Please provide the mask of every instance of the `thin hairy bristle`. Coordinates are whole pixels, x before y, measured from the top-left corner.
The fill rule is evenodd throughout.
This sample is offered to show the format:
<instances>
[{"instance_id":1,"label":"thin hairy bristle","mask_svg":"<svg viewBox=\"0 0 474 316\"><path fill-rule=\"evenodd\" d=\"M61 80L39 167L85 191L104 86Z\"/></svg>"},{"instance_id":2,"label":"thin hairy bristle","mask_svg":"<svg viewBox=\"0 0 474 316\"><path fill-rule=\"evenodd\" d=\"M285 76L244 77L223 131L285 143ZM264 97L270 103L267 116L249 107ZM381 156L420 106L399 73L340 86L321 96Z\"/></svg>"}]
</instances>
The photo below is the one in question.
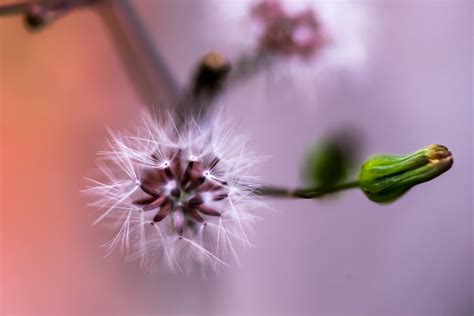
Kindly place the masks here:
<instances>
[{"instance_id":1,"label":"thin hairy bristle","mask_svg":"<svg viewBox=\"0 0 474 316\"><path fill-rule=\"evenodd\" d=\"M248 152L245 140L234 135L233 130L220 116L203 125L190 121L179 131L168 115L164 121L146 114L134 133L111 133L108 150L99 153L99 166L104 179L98 180L88 179L92 185L83 191L96 197L92 203L101 213L93 224L105 221L115 227L116 233L104 246L109 252L116 248L122 249L127 258L140 261L140 265L150 271L160 266L175 271L188 271L195 263L217 269L231 257L237 258L233 242L243 247L252 246L247 235L248 229L257 218L251 212L259 203L252 190L258 185L258 178L247 174L258 159Z\"/></svg>"}]
</instances>

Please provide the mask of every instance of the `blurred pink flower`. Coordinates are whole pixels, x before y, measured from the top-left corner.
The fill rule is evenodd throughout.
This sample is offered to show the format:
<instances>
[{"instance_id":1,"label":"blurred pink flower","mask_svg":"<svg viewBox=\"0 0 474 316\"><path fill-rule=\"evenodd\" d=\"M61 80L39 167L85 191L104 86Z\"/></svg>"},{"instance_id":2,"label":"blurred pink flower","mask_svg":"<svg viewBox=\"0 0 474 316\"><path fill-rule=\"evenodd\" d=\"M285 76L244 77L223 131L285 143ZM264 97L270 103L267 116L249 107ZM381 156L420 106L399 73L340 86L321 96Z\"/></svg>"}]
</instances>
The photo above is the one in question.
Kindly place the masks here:
<instances>
[{"instance_id":1,"label":"blurred pink flower","mask_svg":"<svg viewBox=\"0 0 474 316\"><path fill-rule=\"evenodd\" d=\"M259 42L260 49L268 50L274 53L280 53L286 55L295 55L304 58L309 58L314 56L327 42L328 38L324 33L322 26L315 12L312 8L307 8L295 13L290 12L284 8L279 1L261 1L251 8L251 15L256 19L259 24L260 29Z\"/></svg>"}]
</instances>

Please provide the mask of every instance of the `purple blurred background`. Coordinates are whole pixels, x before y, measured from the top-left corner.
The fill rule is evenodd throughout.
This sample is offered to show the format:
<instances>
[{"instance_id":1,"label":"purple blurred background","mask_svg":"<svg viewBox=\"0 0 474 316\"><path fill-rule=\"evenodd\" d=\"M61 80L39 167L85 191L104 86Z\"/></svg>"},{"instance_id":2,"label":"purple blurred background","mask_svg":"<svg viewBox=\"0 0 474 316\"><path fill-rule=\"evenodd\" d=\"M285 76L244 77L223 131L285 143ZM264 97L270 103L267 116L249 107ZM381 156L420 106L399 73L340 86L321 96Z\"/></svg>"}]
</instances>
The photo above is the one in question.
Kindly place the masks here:
<instances>
[{"instance_id":1,"label":"purple blurred background","mask_svg":"<svg viewBox=\"0 0 474 316\"><path fill-rule=\"evenodd\" d=\"M270 201L275 211L262 210L252 239L256 247L240 254L241 263L204 279L199 275L146 274L134 264L123 263L119 253L105 259L98 245L107 238L109 231L90 225L94 217L80 191L94 166L95 153L104 146L108 128L119 129L133 125L144 102L132 85L100 17L90 9L71 13L36 35L26 31L19 17L0 18L1 170L1 310L5 315L278 315L473 315L472 209L473 175L472 85L473 5L471 1L334 1L321 3L335 16L354 17L340 20L341 34L359 39L363 55L347 63L315 63L314 75L295 66L288 72L284 64L272 72L264 72L218 99L227 112L254 141L254 151L272 157L255 170L269 183L296 186L299 182L299 166L308 146L323 135L347 124L364 133L363 157L380 152L407 153L434 142L448 146L456 159L451 171L431 182L417 187L394 204L382 206L370 202L357 190L319 201ZM227 14L241 5L230 1L141 1L133 2L168 64L184 85L200 56L212 48L233 55L245 36L233 33L239 29L239 15Z\"/></svg>"}]
</instances>

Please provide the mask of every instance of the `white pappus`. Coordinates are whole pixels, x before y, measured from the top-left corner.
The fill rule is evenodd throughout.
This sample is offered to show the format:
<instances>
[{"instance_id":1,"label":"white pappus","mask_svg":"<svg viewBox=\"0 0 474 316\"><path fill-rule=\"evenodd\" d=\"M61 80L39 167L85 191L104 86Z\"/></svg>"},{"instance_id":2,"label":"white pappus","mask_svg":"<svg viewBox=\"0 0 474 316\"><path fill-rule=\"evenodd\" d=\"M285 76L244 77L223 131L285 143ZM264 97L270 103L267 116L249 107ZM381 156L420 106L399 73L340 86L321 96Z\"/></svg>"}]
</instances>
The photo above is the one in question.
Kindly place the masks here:
<instances>
[{"instance_id":1,"label":"white pappus","mask_svg":"<svg viewBox=\"0 0 474 316\"><path fill-rule=\"evenodd\" d=\"M143 268L149 271L161 267L176 271L190 271L196 264L218 270L221 265L225 265L232 256L238 261L235 246L252 246L247 237L248 231L258 217L251 212L262 203L254 194L259 178L249 175L250 168L260 159L249 152L246 140L234 134L234 129L220 114L202 124L192 120L178 129L169 115L162 119L144 113L142 122L133 133L112 133L108 151L99 152L98 165L105 180L88 179L93 184L84 190L94 198L92 205L98 208L100 214L94 223L106 222L116 230L113 238L103 245L109 252L118 247L124 252L126 259L138 260Z\"/></svg>"}]
</instances>

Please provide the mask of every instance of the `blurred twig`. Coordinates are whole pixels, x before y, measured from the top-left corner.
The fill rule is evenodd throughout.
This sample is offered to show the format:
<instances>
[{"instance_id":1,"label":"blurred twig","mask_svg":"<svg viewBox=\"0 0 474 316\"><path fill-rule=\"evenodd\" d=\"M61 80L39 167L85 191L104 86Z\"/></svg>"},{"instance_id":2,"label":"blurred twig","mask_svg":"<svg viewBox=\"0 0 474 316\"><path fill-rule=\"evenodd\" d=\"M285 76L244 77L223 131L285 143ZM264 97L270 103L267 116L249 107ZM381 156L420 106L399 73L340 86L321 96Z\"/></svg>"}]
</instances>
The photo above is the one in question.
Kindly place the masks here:
<instances>
[{"instance_id":1,"label":"blurred twig","mask_svg":"<svg viewBox=\"0 0 474 316\"><path fill-rule=\"evenodd\" d=\"M6 4L0 5L0 15L8 15L21 14L26 13L27 9L31 6L31 2L18 2L20 3L16 3Z\"/></svg>"},{"instance_id":2,"label":"blurred twig","mask_svg":"<svg viewBox=\"0 0 474 316\"><path fill-rule=\"evenodd\" d=\"M26 25L30 30L39 31L66 14L77 8L93 7L101 17L110 33L114 45L129 76L131 83L138 92L142 102L150 108L155 114L164 108L167 112L174 113L179 127L191 117L197 120L203 120L211 112L217 97L234 84L251 75L264 64L266 54L258 54L254 56L244 56L235 62L234 70L230 73L230 64L226 57L216 52L207 53L199 62L189 84L186 89L181 89L160 53L153 39L132 4L127 0L37 0L0 5L0 16L9 15L23 15Z\"/></svg>"},{"instance_id":3,"label":"blurred twig","mask_svg":"<svg viewBox=\"0 0 474 316\"><path fill-rule=\"evenodd\" d=\"M183 120L190 116L199 121L203 120L214 110L218 97L224 94L233 87L255 75L264 68L270 66L273 60L270 52L263 50L259 50L255 53L251 54L244 54L240 56L233 62L217 51L211 51L203 56L197 65L190 83L180 103L181 114L184 114Z\"/></svg>"},{"instance_id":4,"label":"blurred twig","mask_svg":"<svg viewBox=\"0 0 474 316\"><path fill-rule=\"evenodd\" d=\"M8 4L0 5L0 16L11 15L17 15L19 14L23 16L27 27L32 30L38 30L68 13L73 9L84 7L100 2L102 0L39 0L37 1L26 1Z\"/></svg>"},{"instance_id":5,"label":"blurred twig","mask_svg":"<svg viewBox=\"0 0 474 316\"><path fill-rule=\"evenodd\" d=\"M330 186L323 186L304 188L295 189L291 189L269 186L265 186L254 189L253 193L260 196L283 198L291 198L310 199L314 199L319 198L328 194L346 190L350 189L359 188L360 186L359 180L354 180Z\"/></svg>"},{"instance_id":6,"label":"blurred twig","mask_svg":"<svg viewBox=\"0 0 474 316\"><path fill-rule=\"evenodd\" d=\"M179 101L181 91L174 77L164 61L148 31L143 24L133 6L126 0L115 0L115 1L107 3L99 8L99 12L109 30L115 45L125 67L129 74L132 83L140 93L142 100L147 106L151 107L152 111L156 111L158 107L170 109L174 108Z\"/></svg>"},{"instance_id":7,"label":"blurred twig","mask_svg":"<svg viewBox=\"0 0 474 316\"><path fill-rule=\"evenodd\" d=\"M175 79L167 67L154 42L131 3L127 0L40 0L36 1L26 1L8 4L0 5L0 16L13 15L23 15L26 25L31 30L38 31L76 8L94 7L103 19L110 32L111 36L132 83L139 93L143 103L150 107L152 111L157 112L158 107L170 109L178 104L180 91Z\"/></svg>"}]
</instances>

